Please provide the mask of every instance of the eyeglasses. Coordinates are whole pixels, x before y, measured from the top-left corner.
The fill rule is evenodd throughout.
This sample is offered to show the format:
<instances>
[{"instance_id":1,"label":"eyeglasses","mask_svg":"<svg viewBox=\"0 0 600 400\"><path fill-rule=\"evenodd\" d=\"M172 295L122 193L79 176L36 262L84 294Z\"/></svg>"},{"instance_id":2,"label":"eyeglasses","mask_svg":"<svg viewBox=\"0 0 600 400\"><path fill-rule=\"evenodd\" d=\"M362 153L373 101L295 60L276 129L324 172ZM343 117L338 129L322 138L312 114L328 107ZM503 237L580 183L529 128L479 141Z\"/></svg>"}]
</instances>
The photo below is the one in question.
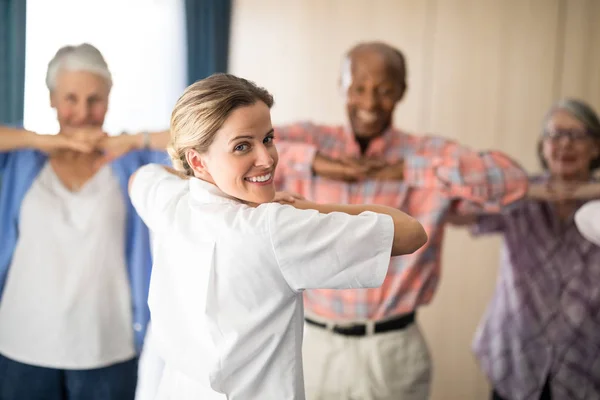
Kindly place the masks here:
<instances>
[{"instance_id":1,"label":"eyeglasses","mask_svg":"<svg viewBox=\"0 0 600 400\"><path fill-rule=\"evenodd\" d=\"M562 129L560 130L548 130L544 131L543 136L545 138L554 141L559 141L562 137L567 138L574 141L583 141L591 137L590 133L585 130L572 130Z\"/></svg>"}]
</instances>

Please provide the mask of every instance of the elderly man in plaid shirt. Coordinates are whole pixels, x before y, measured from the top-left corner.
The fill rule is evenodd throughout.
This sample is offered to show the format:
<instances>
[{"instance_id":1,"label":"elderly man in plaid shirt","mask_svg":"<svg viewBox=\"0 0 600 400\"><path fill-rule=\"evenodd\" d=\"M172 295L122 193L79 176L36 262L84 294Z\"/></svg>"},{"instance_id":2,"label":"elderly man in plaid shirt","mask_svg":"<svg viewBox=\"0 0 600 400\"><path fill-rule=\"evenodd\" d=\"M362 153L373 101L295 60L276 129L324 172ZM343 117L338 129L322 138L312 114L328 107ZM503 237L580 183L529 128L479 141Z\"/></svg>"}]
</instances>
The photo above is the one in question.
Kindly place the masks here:
<instances>
[{"instance_id":1,"label":"elderly man in plaid shirt","mask_svg":"<svg viewBox=\"0 0 600 400\"><path fill-rule=\"evenodd\" d=\"M432 136L415 136L392 126L392 115L395 107L403 97L407 86L405 61L401 52L383 43L360 43L346 54L340 82L345 93L349 124L345 126L324 126L306 123L276 128L280 158L277 178L280 189L300 194L313 201L325 203L375 203L399 208L417 218L426 229L430 241L414 255L392 258L388 274L382 286L376 289L330 290L305 290L306 332L304 351L305 380L308 399L412 400L428 399L431 379L431 362L427 346L416 322L417 308L432 301L440 276L440 257L446 217L451 213L493 212L523 197L527 190L527 174L512 160L502 153L494 151L478 152L444 138Z\"/></svg>"}]
</instances>

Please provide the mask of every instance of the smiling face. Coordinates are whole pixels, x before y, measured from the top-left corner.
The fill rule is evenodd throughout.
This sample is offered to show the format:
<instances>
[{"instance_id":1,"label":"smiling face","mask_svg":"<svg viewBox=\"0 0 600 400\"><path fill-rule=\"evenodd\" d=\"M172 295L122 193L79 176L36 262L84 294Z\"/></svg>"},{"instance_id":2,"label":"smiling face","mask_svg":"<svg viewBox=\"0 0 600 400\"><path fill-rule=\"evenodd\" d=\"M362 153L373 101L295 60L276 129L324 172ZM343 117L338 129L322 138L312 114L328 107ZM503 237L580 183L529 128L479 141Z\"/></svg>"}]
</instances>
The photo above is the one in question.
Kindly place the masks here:
<instances>
[{"instance_id":1,"label":"smiling face","mask_svg":"<svg viewBox=\"0 0 600 400\"><path fill-rule=\"evenodd\" d=\"M391 125L392 117L396 105L401 99L406 88L404 65L400 55L391 48L381 45L366 45L354 49L349 55L344 65L341 80L343 88L346 92L346 107L349 120L355 136L359 138L371 139L380 135Z\"/></svg>"},{"instance_id":2,"label":"smiling face","mask_svg":"<svg viewBox=\"0 0 600 400\"><path fill-rule=\"evenodd\" d=\"M586 129L584 124L568 112L564 110L557 110L550 116L545 127L542 143L542 155L547 165L550 172L553 176L568 180L577 179L584 180L588 179L590 172L590 164L592 160L598 157L599 153L598 145Z\"/></svg>"},{"instance_id":3,"label":"smiling face","mask_svg":"<svg viewBox=\"0 0 600 400\"><path fill-rule=\"evenodd\" d=\"M197 176L218 186L222 191L231 196L250 203L260 204L272 201L275 195L274 175L278 160L278 153L273 142L274 136L269 107L263 101L258 101L254 104L237 108L230 114L217 133L214 140L204 154L198 154L199 162L192 161L192 166Z\"/></svg>"},{"instance_id":4,"label":"smiling face","mask_svg":"<svg viewBox=\"0 0 600 400\"><path fill-rule=\"evenodd\" d=\"M51 106L56 109L57 117L62 133L70 132L68 128L95 127L102 127L108 108L108 103L110 87L103 77L90 72L82 71L63 71L58 74L56 82L56 86L50 95Z\"/></svg>"}]
</instances>

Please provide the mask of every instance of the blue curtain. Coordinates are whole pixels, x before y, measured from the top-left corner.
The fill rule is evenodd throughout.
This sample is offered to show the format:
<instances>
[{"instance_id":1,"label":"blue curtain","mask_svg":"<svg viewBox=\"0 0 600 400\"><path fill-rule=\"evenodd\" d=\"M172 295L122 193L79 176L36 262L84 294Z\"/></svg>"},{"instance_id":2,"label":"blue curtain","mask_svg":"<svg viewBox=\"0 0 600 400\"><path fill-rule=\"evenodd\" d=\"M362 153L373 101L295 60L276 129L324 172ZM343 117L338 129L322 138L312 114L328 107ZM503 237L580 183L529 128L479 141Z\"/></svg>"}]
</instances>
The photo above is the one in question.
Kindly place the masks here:
<instances>
[{"instance_id":1,"label":"blue curtain","mask_svg":"<svg viewBox=\"0 0 600 400\"><path fill-rule=\"evenodd\" d=\"M21 125L23 120L25 73L25 46L26 0L0 0L0 123L12 125Z\"/></svg>"},{"instance_id":2,"label":"blue curtain","mask_svg":"<svg viewBox=\"0 0 600 400\"><path fill-rule=\"evenodd\" d=\"M187 48L188 84L195 82L217 72L227 72L231 14L231 0L185 0L185 4Z\"/></svg>"}]
</instances>

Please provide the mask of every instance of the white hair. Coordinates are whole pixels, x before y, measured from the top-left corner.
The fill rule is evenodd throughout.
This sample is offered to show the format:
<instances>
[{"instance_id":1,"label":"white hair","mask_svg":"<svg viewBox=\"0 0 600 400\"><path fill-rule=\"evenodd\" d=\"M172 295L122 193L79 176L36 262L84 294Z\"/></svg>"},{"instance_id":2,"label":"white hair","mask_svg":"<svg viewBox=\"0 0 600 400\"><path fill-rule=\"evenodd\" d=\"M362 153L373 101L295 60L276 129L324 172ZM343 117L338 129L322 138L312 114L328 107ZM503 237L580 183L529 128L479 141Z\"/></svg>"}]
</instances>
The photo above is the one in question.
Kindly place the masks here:
<instances>
[{"instance_id":1,"label":"white hair","mask_svg":"<svg viewBox=\"0 0 600 400\"><path fill-rule=\"evenodd\" d=\"M51 92L55 89L58 75L62 71L86 71L98 75L104 79L110 88L112 87L112 77L107 64L102 54L97 48L87 42L76 46L65 46L59 49L48 65L46 77L46 85Z\"/></svg>"}]
</instances>

